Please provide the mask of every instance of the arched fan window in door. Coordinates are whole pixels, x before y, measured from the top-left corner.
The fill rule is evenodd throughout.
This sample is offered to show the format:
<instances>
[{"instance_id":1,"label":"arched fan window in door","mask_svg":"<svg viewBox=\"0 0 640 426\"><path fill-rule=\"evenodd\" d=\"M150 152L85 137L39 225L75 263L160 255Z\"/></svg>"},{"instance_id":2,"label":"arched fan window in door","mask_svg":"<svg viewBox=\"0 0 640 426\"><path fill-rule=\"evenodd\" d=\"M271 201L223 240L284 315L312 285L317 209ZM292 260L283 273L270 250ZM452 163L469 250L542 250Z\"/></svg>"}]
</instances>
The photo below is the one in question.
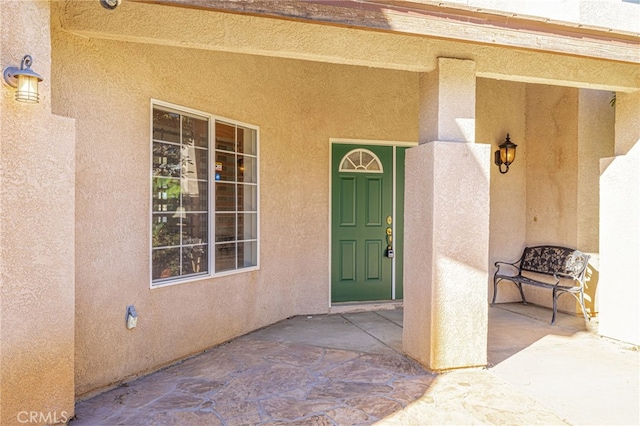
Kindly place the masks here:
<instances>
[{"instance_id":1,"label":"arched fan window in door","mask_svg":"<svg viewBox=\"0 0 640 426\"><path fill-rule=\"evenodd\" d=\"M379 173L383 173L383 167L381 162L377 155L367 149L363 149L355 149L349 152L345 155L340 163L339 172L356 172Z\"/></svg>"}]
</instances>

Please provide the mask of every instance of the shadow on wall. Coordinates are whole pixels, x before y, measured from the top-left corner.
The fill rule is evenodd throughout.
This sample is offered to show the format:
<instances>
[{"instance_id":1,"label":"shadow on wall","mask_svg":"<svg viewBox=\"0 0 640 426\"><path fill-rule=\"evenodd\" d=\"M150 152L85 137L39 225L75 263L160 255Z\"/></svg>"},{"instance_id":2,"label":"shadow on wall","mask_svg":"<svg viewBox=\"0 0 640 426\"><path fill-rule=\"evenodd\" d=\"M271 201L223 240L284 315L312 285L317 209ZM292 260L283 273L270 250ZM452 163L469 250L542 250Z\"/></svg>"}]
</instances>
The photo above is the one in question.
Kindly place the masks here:
<instances>
[{"instance_id":1,"label":"shadow on wall","mask_svg":"<svg viewBox=\"0 0 640 426\"><path fill-rule=\"evenodd\" d=\"M598 284L599 280L599 270L595 268L591 263L587 269L585 278L584 297L584 301L587 312L590 317L594 317L598 314L597 301L596 297Z\"/></svg>"}]
</instances>

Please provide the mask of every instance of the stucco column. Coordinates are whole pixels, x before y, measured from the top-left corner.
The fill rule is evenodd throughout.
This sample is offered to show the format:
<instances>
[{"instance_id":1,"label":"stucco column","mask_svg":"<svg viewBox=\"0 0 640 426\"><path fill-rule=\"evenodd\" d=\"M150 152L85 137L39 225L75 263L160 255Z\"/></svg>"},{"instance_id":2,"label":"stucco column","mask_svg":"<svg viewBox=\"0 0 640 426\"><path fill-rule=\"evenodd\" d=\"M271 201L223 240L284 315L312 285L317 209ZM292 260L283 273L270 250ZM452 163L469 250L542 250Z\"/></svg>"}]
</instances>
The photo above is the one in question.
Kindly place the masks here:
<instances>
[{"instance_id":1,"label":"stucco column","mask_svg":"<svg viewBox=\"0 0 640 426\"><path fill-rule=\"evenodd\" d=\"M0 67L19 66L23 55L30 54L33 58L32 68L45 79L40 85L40 104L19 103L15 99L15 90L3 84L0 88L0 282L1 289L0 320L0 425L65 423L73 415L74 405L74 178L75 134L74 121L51 114L51 58L49 1L2 1L0 5Z\"/></svg>"},{"instance_id":2,"label":"stucco column","mask_svg":"<svg viewBox=\"0 0 640 426\"><path fill-rule=\"evenodd\" d=\"M406 168L404 312L404 326L403 345L404 351L429 369L435 371L487 365L487 295L489 232L489 187L490 145L473 144L475 136L475 63L471 61L440 58L438 69L421 77L420 139L421 145L407 151Z\"/></svg>"},{"instance_id":3,"label":"stucco column","mask_svg":"<svg viewBox=\"0 0 640 426\"><path fill-rule=\"evenodd\" d=\"M437 69L420 77L420 100L419 119L420 143L426 143L432 141L475 142L475 106L476 88L475 65L474 61L445 58L439 58Z\"/></svg>"},{"instance_id":4,"label":"stucco column","mask_svg":"<svg viewBox=\"0 0 640 426\"><path fill-rule=\"evenodd\" d=\"M605 336L635 344L640 344L640 289L638 285L640 279L640 190L640 90L632 93L618 93L615 110L615 157L601 160L600 193L600 276L598 288L600 315L599 313L599 333Z\"/></svg>"}]
</instances>

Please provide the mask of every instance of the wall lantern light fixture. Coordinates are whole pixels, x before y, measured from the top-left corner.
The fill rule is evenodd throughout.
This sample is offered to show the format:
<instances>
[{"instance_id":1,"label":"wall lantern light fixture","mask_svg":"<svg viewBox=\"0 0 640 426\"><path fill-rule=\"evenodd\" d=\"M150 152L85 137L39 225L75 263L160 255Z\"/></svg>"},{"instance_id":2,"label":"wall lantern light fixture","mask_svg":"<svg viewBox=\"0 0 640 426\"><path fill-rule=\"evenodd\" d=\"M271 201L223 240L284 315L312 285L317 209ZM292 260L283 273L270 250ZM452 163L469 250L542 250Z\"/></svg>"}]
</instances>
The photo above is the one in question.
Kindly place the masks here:
<instances>
[{"instance_id":1,"label":"wall lantern light fixture","mask_svg":"<svg viewBox=\"0 0 640 426\"><path fill-rule=\"evenodd\" d=\"M499 168L500 173L504 174L508 172L510 164L512 164L515 158L517 145L511 142L510 138L508 133L505 142L499 145L499 150L496 150L494 154L494 159L495 163ZM503 165L505 166L503 171Z\"/></svg>"},{"instance_id":2,"label":"wall lantern light fixture","mask_svg":"<svg viewBox=\"0 0 640 426\"><path fill-rule=\"evenodd\" d=\"M25 55L22 60L20 68L14 67L6 67L3 72L4 81L10 86L16 88L16 100L21 102L34 103L38 103L39 99L38 90L38 83L43 80L40 75L35 72L30 68L33 61L31 55Z\"/></svg>"}]
</instances>

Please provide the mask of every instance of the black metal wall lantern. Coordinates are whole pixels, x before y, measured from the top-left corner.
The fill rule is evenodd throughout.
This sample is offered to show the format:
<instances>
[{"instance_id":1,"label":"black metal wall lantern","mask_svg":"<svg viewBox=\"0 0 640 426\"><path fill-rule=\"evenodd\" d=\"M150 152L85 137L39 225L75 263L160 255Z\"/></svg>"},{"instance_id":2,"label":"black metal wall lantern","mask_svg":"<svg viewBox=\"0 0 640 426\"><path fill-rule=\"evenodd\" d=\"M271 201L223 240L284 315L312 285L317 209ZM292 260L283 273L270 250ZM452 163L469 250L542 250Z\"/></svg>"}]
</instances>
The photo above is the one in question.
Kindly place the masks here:
<instances>
[{"instance_id":1,"label":"black metal wall lantern","mask_svg":"<svg viewBox=\"0 0 640 426\"><path fill-rule=\"evenodd\" d=\"M512 164L515 158L517 145L511 142L510 138L508 133L505 142L499 145L499 150L495 150L494 157L495 163L499 168L500 173L504 174L508 172L510 164ZM503 164L506 167L503 171Z\"/></svg>"}]
</instances>

